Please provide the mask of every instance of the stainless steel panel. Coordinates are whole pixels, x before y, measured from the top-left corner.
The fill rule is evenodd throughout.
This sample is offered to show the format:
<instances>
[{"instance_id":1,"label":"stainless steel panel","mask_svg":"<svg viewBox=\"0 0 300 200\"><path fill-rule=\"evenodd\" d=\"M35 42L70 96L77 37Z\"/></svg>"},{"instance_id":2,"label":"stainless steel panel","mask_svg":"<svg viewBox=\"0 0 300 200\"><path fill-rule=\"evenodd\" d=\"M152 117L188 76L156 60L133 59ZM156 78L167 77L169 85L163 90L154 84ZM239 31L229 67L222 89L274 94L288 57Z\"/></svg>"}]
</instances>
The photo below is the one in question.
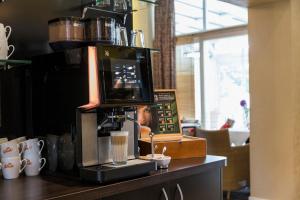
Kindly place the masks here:
<instances>
[{"instance_id":1,"label":"stainless steel panel","mask_svg":"<svg viewBox=\"0 0 300 200\"><path fill-rule=\"evenodd\" d=\"M127 120L124 123L123 128L120 130L124 131L128 131L129 132L128 141L128 159L133 159L135 158L134 153L134 138L135 140L134 133L134 122ZM131 118L134 118L134 112L128 112L125 114L130 115Z\"/></svg>"},{"instance_id":2,"label":"stainless steel panel","mask_svg":"<svg viewBox=\"0 0 300 200\"><path fill-rule=\"evenodd\" d=\"M98 156L97 131L97 117L96 113L83 113L81 114L82 124L82 162L83 166L90 166L99 164Z\"/></svg>"}]
</instances>

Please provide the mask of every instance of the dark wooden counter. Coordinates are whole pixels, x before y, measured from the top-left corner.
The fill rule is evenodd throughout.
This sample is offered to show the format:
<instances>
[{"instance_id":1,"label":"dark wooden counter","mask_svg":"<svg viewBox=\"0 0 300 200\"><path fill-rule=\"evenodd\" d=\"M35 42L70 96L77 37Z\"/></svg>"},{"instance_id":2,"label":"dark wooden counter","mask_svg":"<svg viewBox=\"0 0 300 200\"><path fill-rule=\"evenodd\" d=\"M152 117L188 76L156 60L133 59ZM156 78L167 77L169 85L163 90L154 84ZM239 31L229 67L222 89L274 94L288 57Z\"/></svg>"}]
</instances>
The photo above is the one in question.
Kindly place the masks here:
<instances>
[{"instance_id":1,"label":"dark wooden counter","mask_svg":"<svg viewBox=\"0 0 300 200\"><path fill-rule=\"evenodd\" d=\"M151 175L139 178L107 185L86 184L79 181L69 180L63 178L42 176L30 177L21 176L20 178L12 180L0 180L0 200L21 200L59 199L82 199L86 200L93 199L98 199L137 190L177 179L195 175L213 169L220 169L225 166L226 161L224 157L212 156L208 156L205 158L193 158L176 160L172 160L168 170L161 170L151 173Z\"/></svg>"}]
</instances>

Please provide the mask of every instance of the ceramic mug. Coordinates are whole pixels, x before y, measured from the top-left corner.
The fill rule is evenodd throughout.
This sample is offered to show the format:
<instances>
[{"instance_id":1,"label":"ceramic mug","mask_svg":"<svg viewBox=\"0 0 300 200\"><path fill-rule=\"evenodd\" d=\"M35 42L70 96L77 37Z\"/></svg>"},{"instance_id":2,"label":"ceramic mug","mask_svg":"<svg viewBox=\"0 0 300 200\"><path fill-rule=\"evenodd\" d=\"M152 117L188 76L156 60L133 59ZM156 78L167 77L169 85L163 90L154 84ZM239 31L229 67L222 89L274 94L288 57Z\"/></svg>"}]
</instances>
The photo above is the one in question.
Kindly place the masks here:
<instances>
[{"instance_id":1,"label":"ceramic mug","mask_svg":"<svg viewBox=\"0 0 300 200\"><path fill-rule=\"evenodd\" d=\"M44 158L40 158L40 155L36 153L37 154L25 155L24 154L24 159L28 160L27 161L27 165L25 169L25 174L28 176L34 176L39 175L40 172L45 165L46 163L46 159Z\"/></svg>"},{"instance_id":2,"label":"ceramic mug","mask_svg":"<svg viewBox=\"0 0 300 200\"><path fill-rule=\"evenodd\" d=\"M15 140L19 143L26 141L26 137L24 136L16 138L12 140L9 141L14 141Z\"/></svg>"},{"instance_id":3,"label":"ceramic mug","mask_svg":"<svg viewBox=\"0 0 300 200\"><path fill-rule=\"evenodd\" d=\"M15 47L12 45L8 45L8 38L10 37L11 33L12 30L10 26L4 26L4 25L0 23L0 59L7 59L12 55L15 50Z\"/></svg>"},{"instance_id":4,"label":"ceramic mug","mask_svg":"<svg viewBox=\"0 0 300 200\"><path fill-rule=\"evenodd\" d=\"M44 141L42 140L38 140L38 138L33 138L35 139L31 139L24 141L25 145L24 155L38 153L40 155L42 150L44 146Z\"/></svg>"},{"instance_id":5,"label":"ceramic mug","mask_svg":"<svg viewBox=\"0 0 300 200\"><path fill-rule=\"evenodd\" d=\"M11 57L15 50L15 47L12 45L7 46L7 44L5 44L5 41L1 41L0 39L0 59L9 59L7 58Z\"/></svg>"},{"instance_id":6,"label":"ceramic mug","mask_svg":"<svg viewBox=\"0 0 300 200\"><path fill-rule=\"evenodd\" d=\"M7 142L9 140L6 138L0 138L0 144Z\"/></svg>"},{"instance_id":7,"label":"ceramic mug","mask_svg":"<svg viewBox=\"0 0 300 200\"><path fill-rule=\"evenodd\" d=\"M5 38L6 42L9 38L11 34L11 32L12 30L10 26L4 26L4 24L0 23L0 40L4 40Z\"/></svg>"},{"instance_id":8,"label":"ceramic mug","mask_svg":"<svg viewBox=\"0 0 300 200\"><path fill-rule=\"evenodd\" d=\"M27 165L27 160L25 159L21 160L19 155L16 157L10 157L2 158L1 161L0 166L2 170L3 176L6 179L11 179L18 178L20 173L24 170ZM23 167L21 167L22 165L23 163Z\"/></svg>"},{"instance_id":9,"label":"ceramic mug","mask_svg":"<svg viewBox=\"0 0 300 200\"><path fill-rule=\"evenodd\" d=\"M13 140L1 144L0 148L1 150L1 158L13 157L20 156L24 152L25 146L24 142L19 143L15 140ZM20 150L21 148L21 152Z\"/></svg>"},{"instance_id":10,"label":"ceramic mug","mask_svg":"<svg viewBox=\"0 0 300 200\"><path fill-rule=\"evenodd\" d=\"M19 145L20 143L19 147L19 151L21 152L23 148L23 145L26 144L21 142L24 142L26 139L26 137L24 136L16 138L12 140L9 141L16 141Z\"/></svg>"}]
</instances>

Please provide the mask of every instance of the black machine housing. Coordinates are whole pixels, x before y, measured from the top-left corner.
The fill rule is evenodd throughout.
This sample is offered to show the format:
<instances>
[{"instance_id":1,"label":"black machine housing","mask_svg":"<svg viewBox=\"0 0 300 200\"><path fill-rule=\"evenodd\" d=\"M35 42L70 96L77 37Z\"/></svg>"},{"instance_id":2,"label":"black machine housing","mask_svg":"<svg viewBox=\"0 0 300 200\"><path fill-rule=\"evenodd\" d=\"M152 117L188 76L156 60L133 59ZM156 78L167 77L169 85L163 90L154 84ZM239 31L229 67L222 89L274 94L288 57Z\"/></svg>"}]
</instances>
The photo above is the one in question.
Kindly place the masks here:
<instances>
[{"instance_id":1,"label":"black machine housing","mask_svg":"<svg viewBox=\"0 0 300 200\"><path fill-rule=\"evenodd\" d=\"M35 135L40 135L47 132L50 133L69 131L76 121L76 109L89 103L89 86L88 63L88 47L73 49L34 57L31 70L32 82L32 89L31 93L32 99L32 109L31 117L33 126L31 128ZM123 107L130 107L138 105L153 104L153 86L150 53L150 49L105 45L96 45L98 61L99 96L101 104L96 109ZM127 68L133 65L136 65L136 79L128 83L123 79L117 88L113 84L117 80L114 74L119 66ZM121 73L132 73L125 70ZM132 83L136 81L139 83Z\"/></svg>"},{"instance_id":2,"label":"black machine housing","mask_svg":"<svg viewBox=\"0 0 300 200\"><path fill-rule=\"evenodd\" d=\"M137 119L135 109L137 105L149 105L154 102L152 72L151 63L151 50L144 48L129 47L106 45L92 46L67 50L34 57L29 71L30 76L31 88L28 96L31 103L28 109L29 116L28 125L30 131L36 136L45 136L48 134L53 134L60 135L64 133L71 133L74 141L76 141L76 150L77 166L80 170L80 174L86 179L102 183L118 178L129 178L131 173L133 176L145 174L156 167L154 163L150 162L148 163L144 162L121 168L115 168L96 166L103 163L98 161L92 162L84 162L86 154L84 148L89 150L98 145L98 150L104 148L95 142L93 147L82 147L86 140L96 141L94 140L102 141L101 137L105 140L111 130L121 130L125 119L118 119L110 118L110 123L102 128L97 130L97 126L101 126L108 115L117 116L125 116L127 112L132 114L131 118L134 122ZM94 138L85 138L86 134L82 132L82 117L95 113L97 120L95 128L96 133ZM133 122L134 126L134 151L134 156L138 157L137 124ZM91 62L93 53L95 53L94 62L97 68L95 73L91 73ZM97 97L96 101L91 93L95 93L95 88L97 88ZM96 82L91 82L91 79L97 79ZM87 154L89 159L91 154Z\"/></svg>"}]
</instances>

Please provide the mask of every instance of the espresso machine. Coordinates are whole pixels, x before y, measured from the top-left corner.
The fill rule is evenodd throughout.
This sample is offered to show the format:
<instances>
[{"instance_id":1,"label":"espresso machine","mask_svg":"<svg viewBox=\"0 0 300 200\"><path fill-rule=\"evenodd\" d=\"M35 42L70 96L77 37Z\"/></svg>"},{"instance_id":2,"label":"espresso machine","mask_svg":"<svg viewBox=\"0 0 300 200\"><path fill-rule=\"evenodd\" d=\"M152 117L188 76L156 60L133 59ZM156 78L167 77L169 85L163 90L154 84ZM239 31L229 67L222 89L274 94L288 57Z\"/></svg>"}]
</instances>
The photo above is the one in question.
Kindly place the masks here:
<instances>
[{"instance_id":1,"label":"espresso machine","mask_svg":"<svg viewBox=\"0 0 300 200\"><path fill-rule=\"evenodd\" d=\"M29 130L36 135L41 135L47 133L62 133L71 130L75 147L76 167L82 180L104 183L146 175L151 171L156 169L156 163L138 159L139 153L138 141L139 127L136 121L137 117L136 109L137 105L149 105L153 103L153 86L150 49L143 48L103 45L96 45L75 49L71 49L34 57L30 75L31 89L29 97L31 110L29 124ZM129 132L128 141L128 159L127 164L119 166L112 164L111 152L110 131L125 130Z\"/></svg>"}]
</instances>

